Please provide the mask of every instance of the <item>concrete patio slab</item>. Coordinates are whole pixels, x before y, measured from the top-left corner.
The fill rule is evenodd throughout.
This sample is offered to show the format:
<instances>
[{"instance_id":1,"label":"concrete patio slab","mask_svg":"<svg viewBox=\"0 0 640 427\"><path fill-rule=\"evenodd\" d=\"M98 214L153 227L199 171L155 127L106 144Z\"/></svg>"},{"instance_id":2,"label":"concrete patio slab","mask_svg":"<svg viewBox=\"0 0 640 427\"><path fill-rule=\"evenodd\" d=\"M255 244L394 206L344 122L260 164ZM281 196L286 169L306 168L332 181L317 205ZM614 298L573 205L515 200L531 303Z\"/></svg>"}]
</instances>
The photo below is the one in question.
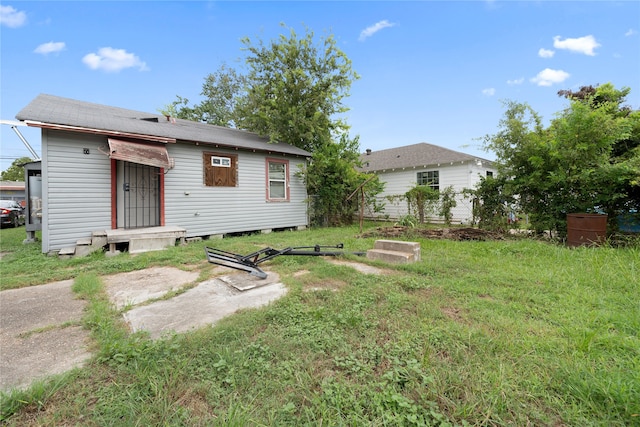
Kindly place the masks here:
<instances>
[{"instance_id":1,"label":"concrete patio slab","mask_svg":"<svg viewBox=\"0 0 640 427\"><path fill-rule=\"evenodd\" d=\"M287 291L286 286L278 281L279 277L274 273L268 273L267 279L261 280L261 284L246 291L240 291L230 286L218 277L214 279L203 282L181 294L168 300L157 301L151 304L132 308L123 315L133 331L147 331L153 339L157 339L168 333L179 333L214 324L219 320L239 310L263 306L285 295ZM234 279L239 280L252 277L247 274L240 272L241 277Z\"/></svg>"},{"instance_id":2,"label":"concrete patio slab","mask_svg":"<svg viewBox=\"0 0 640 427\"><path fill-rule=\"evenodd\" d=\"M51 375L61 373L83 364L91 355L88 349L90 333L79 326L87 302L76 298L71 289L73 281L67 280L19 289L13 289L0 292L0 390L25 387L35 380Z\"/></svg>"}]
</instances>

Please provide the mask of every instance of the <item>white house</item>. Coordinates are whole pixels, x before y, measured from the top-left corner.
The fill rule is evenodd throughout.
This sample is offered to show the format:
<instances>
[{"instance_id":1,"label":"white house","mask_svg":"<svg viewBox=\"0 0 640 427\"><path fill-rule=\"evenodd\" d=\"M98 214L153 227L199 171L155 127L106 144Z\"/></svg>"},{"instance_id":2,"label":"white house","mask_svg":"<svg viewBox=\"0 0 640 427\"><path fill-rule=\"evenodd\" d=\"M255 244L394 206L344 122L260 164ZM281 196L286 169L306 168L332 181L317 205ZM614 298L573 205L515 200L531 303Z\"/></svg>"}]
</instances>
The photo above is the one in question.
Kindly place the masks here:
<instances>
[{"instance_id":1,"label":"white house","mask_svg":"<svg viewBox=\"0 0 640 427\"><path fill-rule=\"evenodd\" d=\"M17 119L42 130L42 252L50 252L76 245L78 240L90 238L101 230L155 231L180 230L180 237L207 236L241 232L306 227L308 223L305 184L293 174L298 166L305 164L311 153L285 143L271 144L268 140L253 133L168 117L41 94L16 115Z\"/></svg>"},{"instance_id":2,"label":"white house","mask_svg":"<svg viewBox=\"0 0 640 427\"><path fill-rule=\"evenodd\" d=\"M457 206L453 210L453 223L464 224L472 223L472 201L461 194L464 189L473 189L482 177L491 176L497 173L494 163L489 160L459 152L435 145L426 143L417 144L377 151L366 150L360 157L363 172L375 172L385 184L384 192L378 196L379 202L385 204L384 211L376 216L387 216L391 219L397 219L408 213L407 201L390 201L388 196L396 196L403 195L416 184L427 185L436 190L442 190L451 185L456 193ZM428 218L437 221L442 218Z\"/></svg>"}]
</instances>

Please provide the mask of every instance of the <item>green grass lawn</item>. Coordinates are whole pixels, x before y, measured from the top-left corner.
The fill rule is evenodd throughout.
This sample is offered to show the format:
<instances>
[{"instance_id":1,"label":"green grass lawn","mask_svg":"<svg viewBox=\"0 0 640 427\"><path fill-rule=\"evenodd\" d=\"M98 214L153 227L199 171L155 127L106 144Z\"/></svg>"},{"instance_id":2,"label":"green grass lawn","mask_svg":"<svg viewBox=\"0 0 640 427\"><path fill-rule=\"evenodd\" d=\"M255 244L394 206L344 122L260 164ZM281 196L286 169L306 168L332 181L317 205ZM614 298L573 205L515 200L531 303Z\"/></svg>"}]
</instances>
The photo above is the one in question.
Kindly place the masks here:
<instances>
[{"instance_id":1,"label":"green grass lawn","mask_svg":"<svg viewBox=\"0 0 640 427\"><path fill-rule=\"evenodd\" d=\"M625 426L640 425L640 250L636 247L569 248L536 240L458 241L411 239L421 243L422 262L401 266L389 266L363 259L356 260L387 269L388 275L366 275L317 257L277 257L267 267L278 272L291 292L268 307L240 312L208 328L151 342L144 334L129 334L103 293L101 275L161 265L200 270L203 281L215 273L204 257L204 244L244 254L265 246L280 247L344 242L346 251L365 251L373 247L374 238L359 239L357 227L276 233L207 241L134 256L125 253L110 259L101 254L66 261L41 254L37 244L22 245L25 228L1 230L0 238L2 290L74 277L76 295L89 301L84 323L95 341L95 356L86 367L33 385L31 389L0 395L0 420L9 425L226 425L321 426L348 425Z\"/></svg>"}]
</instances>

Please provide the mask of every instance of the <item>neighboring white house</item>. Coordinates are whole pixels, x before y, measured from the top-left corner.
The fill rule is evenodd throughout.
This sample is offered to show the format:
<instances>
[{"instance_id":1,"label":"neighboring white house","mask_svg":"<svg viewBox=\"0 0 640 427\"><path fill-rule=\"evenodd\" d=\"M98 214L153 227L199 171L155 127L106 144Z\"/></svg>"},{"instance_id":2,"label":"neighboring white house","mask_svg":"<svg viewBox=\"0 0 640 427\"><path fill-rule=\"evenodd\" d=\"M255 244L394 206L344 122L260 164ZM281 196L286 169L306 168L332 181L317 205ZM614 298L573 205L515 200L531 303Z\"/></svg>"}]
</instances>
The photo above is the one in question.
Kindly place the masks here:
<instances>
[{"instance_id":1,"label":"neighboring white house","mask_svg":"<svg viewBox=\"0 0 640 427\"><path fill-rule=\"evenodd\" d=\"M220 235L238 232L306 227L308 223L305 185L293 172L305 164L311 153L285 143L272 144L265 138L249 132L47 95L40 95L16 115L17 119L42 130L42 252L51 252L75 245L78 240L92 237L92 233L101 230L155 229L177 227L186 232L185 237Z\"/></svg>"},{"instance_id":2,"label":"neighboring white house","mask_svg":"<svg viewBox=\"0 0 640 427\"><path fill-rule=\"evenodd\" d=\"M426 143L417 144L378 151L368 150L359 157L362 162L362 171L376 173L385 184L385 189L378 197L378 201L385 205L383 212L369 215L379 217L387 217L391 219L397 219L408 213L408 207L406 201L390 201L388 196L396 196L403 195L417 184L426 185L437 190L442 190L451 185L456 193L457 206L453 210L453 223L462 224L468 224L472 222L472 201L461 194L464 189L473 189L482 177L491 176L497 173L494 163L489 160ZM428 218L432 221L443 220L441 218Z\"/></svg>"}]
</instances>

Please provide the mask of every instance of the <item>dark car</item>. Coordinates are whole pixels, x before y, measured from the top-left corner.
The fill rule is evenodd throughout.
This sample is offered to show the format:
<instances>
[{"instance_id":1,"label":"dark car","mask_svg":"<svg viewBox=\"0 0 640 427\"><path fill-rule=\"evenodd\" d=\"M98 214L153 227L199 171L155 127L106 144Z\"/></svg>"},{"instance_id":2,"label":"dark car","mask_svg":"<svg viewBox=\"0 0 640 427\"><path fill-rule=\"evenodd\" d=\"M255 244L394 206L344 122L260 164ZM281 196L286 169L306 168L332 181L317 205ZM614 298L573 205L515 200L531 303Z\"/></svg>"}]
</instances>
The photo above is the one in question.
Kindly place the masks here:
<instances>
[{"instance_id":1,"label":"dark car","mask_svg":"<svg viewBox=\"0 0 640 427\"><path fill-rule=\"evenodd\" d=\"M0 225L3 226L9 225L10 226L17 227L25 223L25 218L24 209L19 203L12 200L0 200Z\"/></svg>"}]
</instances>

